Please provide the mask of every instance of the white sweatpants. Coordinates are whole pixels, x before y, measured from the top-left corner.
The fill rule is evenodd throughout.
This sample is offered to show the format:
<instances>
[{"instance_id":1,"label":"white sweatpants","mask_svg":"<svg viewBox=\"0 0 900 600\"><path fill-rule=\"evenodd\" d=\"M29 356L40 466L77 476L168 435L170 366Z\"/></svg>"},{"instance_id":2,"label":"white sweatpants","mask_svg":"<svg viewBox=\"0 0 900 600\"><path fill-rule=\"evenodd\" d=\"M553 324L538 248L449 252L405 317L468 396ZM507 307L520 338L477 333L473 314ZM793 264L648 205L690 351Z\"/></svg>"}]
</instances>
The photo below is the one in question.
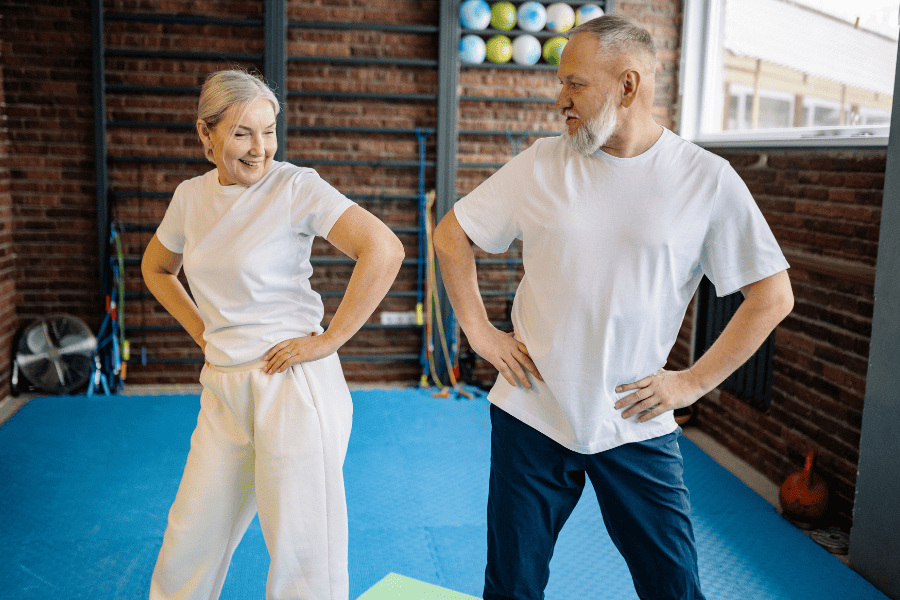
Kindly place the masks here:
<instances>
[{"instance_id":1,"label":"white sweatpants","mask_svg":"<svg viewBox=\"0 0 900 600\"><path fill-rule=\"evenodd\" d=\"M271 560L266 589L267 600L347 600L349 596L347 514L342 472L352 422L352 403L337 354L318 361L296 365L283 373L263 374L261 360L232 367L205 366L200 377L203 388L197 426L191 437L191 447L152 578L150 600L214 600L219 597L233 553L257 510Z\"/></svg>"}]
</instances>

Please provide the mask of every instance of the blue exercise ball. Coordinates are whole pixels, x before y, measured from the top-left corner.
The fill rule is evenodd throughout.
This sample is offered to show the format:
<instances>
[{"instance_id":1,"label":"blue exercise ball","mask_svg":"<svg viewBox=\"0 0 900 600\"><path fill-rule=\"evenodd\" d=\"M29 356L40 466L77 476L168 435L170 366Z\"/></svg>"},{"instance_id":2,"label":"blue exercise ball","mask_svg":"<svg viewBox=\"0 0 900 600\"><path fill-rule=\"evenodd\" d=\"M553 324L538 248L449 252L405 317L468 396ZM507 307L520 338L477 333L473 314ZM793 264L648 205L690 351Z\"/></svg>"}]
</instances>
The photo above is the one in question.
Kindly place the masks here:
<instances>
[{"instance_id":1,"label":"blue exercise ball","mask_svg":"<svg viewBox=\"0 0 900 600\"><path fill-rule=\"evenodd\" d=\"M545 27L547 19L547 13L545 8L541 3L534 1L528 1L519 6L517 13L519 28L531 32L536 32L540 31Z\"/></svg>"},{"instance_id":2,"label":"blue exercise ball","mask_svg":"<svg viewBox=\"0 0 900 600\"><path fill-rule=\"evenodd\" d=\"M483 39L477 35L469 34L460 38L459 49L460 58L463 62L471 64L480 64L485 60L486 54L486 45Z\"/></svg>"},{"instance_id":3,"label":"blue exercise ball","mask_svg":"<svg viewBox=\"0 0 900 600\"><path fill-rule=\"evenodd\" d=\"M540 42L532 35L525 34L518 36L513 40L512 51L513 62L522 65L535 65L542 56L542 47Z\"/></svg>"},{"instance_id":4,"label":"blue exercise ball","mask_svg":"<svg viewBox=\"0 0 900 600\"><path fill-rule=\"evenodd\" d=\"M491 17L491 8L485 0L466 0L460 7L460 23L463 28L481 30L486 29L490 23Z\"/></svg>"}]
</instances>

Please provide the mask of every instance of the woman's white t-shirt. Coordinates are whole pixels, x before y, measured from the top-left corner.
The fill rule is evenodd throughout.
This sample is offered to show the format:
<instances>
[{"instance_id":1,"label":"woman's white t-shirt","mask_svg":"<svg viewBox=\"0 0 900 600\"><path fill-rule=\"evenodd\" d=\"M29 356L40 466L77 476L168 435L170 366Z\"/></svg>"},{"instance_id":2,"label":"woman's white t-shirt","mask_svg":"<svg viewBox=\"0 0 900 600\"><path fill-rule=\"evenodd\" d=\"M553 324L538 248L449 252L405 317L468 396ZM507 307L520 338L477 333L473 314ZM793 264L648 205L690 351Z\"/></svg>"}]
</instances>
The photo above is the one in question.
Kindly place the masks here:
<instances>
[{"instance_id":1,"label":"woman's white t-shirt","mask_svg":"<svg viewBox=\"0 0 900 600\"><path fill-rule=\"evenodd\" d=\"M726 161L665 130L652 148L635 158L618 158L600 151L589 158L572 151L561 137L538 140L454 206L455 216L470 239L487 253L504 253L515 238L523 240L524 276L517 289L511 316L517 338L526 345L545 382L532 380L533 388L513 387L499 376L488 398L492 403L571 450L589 454L671 433L676 427L671 411L641 424L636 416L626 420L612 405L627 393L615 393L616 385L638 381L663 367L675 342L687 308L704 274L710 278L720 296L789 268L776 241L743 181Z\"/></svg>"},{"instance_id":2,"label":"woman's white t-shirt","mask_svg":"<svg viewBox=\"0 0 900 600\"><path fill-rule=\"evenodd\" d=\"M314 236L327 237L332 227L345 210L355 204L322 179L314 170L275 161L259 182L249 187L240 185L220 186L217 169L183 182L177 188L157 233L158 240L172 252L184 255L184 270L193 296L205 325L206 359L214 365L229 366L244 363L261 357L274 345L284 340L322 332L323 305L320 297L310 286L311 265L309 260Z\"/></svg>"}]
</instances>

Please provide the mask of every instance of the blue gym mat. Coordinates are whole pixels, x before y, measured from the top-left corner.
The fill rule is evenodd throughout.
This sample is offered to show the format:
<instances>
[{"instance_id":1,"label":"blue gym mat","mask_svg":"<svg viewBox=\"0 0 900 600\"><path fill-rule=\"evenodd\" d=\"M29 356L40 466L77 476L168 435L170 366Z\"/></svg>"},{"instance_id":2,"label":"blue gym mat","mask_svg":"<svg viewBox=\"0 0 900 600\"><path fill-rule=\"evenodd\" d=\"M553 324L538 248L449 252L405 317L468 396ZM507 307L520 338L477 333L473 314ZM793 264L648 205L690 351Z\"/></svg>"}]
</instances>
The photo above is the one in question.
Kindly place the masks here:
<instances>
[{"instance_id":1,"label":"blue gym mat","mask_svg":"<svg viewBox=\"0 0 900 600\"><path fill-rule=\"evenodd\" d=\"M199 405L198 395L175 396L49 397L34 399L0 429L0 600L48 599L126 600L145 598L166 523L167 512L177 490ZM430 392L412 389L354 391L354 423L345 469L350 528L351 598L357 598L392 573L481 598L486 550L485 512L488 486L490 426L486 399L433 398ZM702 581L709 600L870 600L888 598L782 518L769 504L684 438L680 440L691 494ZM605 532L592 490L588 487L561 535L551 566L547 600L636 599L627 569ZM255 520L235 554L222 596L223 600L263 599L268 558L259 526Z\"/></svg>"}]
</instances>

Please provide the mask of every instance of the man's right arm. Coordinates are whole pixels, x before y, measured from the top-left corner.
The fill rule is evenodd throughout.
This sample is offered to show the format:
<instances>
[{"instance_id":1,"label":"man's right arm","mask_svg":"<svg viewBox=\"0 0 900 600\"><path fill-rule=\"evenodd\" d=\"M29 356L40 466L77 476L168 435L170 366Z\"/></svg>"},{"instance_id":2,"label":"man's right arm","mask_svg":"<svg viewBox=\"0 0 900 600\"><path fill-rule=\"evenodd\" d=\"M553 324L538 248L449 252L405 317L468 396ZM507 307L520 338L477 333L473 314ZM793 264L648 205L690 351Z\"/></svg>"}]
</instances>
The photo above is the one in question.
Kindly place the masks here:
<instances>
[{"instance_id":1,"label":"man's right arm","mask_svg":"<svg viewBox=\"0 0 900 600\"><path fill-rule=\"evenodd\" d=\"M527 388L532 387L525 373L526 369L539 379L540 375L525 346L511 335L498 330L490 323L478 287L475 259L470 240L456 218L455 213L451 208L434 231L434 247L439 260L443 281L456 316L473 350L491 363L510 384L516 386L520 381Z\"/></svg>"}]
</instances>

